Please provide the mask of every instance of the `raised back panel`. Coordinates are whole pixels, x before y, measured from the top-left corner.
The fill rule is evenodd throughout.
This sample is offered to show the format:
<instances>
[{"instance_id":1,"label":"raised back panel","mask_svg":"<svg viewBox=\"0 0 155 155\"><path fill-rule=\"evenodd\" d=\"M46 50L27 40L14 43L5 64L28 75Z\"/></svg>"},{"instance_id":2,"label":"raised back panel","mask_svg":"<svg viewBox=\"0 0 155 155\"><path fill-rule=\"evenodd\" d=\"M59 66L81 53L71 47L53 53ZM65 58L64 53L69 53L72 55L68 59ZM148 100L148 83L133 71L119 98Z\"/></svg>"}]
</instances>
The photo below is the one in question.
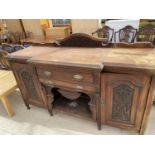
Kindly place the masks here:
<instances>
[{"instance_id":1,"label":"raised back panel","mask_svg":"<svg viewBox=\"0 0 155 155\"><path fill-rule=\"evenodd\" d=\"M90 36L87 34L80 33L76 33L74 34L73 34L59 41L57 41L57 43L59 46L66 47L102 47L102 42L105 40L97 38Z\"/></svg>"}]
</instances>

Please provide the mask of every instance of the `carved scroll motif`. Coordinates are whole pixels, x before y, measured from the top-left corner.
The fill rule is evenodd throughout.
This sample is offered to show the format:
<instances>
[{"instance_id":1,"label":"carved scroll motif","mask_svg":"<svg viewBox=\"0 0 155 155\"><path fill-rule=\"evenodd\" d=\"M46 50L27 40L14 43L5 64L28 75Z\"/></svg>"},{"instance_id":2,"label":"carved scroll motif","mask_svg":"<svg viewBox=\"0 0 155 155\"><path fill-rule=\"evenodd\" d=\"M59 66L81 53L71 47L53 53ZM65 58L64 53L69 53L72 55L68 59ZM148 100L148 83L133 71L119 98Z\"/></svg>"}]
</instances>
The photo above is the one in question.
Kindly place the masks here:
<instances>
[{"instance_id":1,"label":"carved scroll motif","mask_svg":"<svg viewBox=\"0 0 155 155\"><path fill-rule=\"evenodd\" d=\"M25 70L21 70L20 72L24 85L26 88L28 94L28 98L29 97L33 99L37 99L38 97L35 86L33 80L32 76L29 72Z\"/></svg>"},{"instance_id":2,"label":"carved scroll motif","mask_svg":"<svg viewBox=\"0 0 155 155\"><path fill-rule=\"evenodd\" d=\"M96 38L88 35L86 34L80 33L77 33L73 34L59 41L59 46L66 47L102 47L102 45L103 39Z\"/></svg>"},{"instance_id":3,"label":"carved scroll motif","mask_svg":"<svg viewBox=\"0 0 155 155\"><path fill-rule=\"evenodd\" d=\"M122 84L118 86L113 89L113 96L112 113L112 119L116 120L125 121L130 121L130 119L132 103L133 94L134 90L130 87L128 85Z\"/></svg>"}]
</instances>

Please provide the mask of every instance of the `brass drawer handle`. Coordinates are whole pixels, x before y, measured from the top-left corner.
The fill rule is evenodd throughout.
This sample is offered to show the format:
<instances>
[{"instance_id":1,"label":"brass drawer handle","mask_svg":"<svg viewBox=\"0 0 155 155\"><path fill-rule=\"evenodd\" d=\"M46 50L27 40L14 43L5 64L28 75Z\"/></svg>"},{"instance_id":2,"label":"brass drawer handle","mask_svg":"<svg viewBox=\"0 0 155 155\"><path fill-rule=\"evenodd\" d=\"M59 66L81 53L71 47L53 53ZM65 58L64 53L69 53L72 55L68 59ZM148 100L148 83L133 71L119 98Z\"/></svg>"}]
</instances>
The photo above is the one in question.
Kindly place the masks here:
<instances>
[{"instance_id":1,"label":"brass drawer handle","mask_svg":"<svg viewBox=\"0 0 155 155\"><path fill-rule=\"evenodd\" d=\"M42 42L40 42L38 43L44 45L46 43Z\"/></svg>"},{"instance_id":2,"label":"brass drawer handle","mask_svg":"<svg viewBox=\"0 0 155 155\"><path fill-rule=\"evenodd\" d=\"M49 80L48 82L47 80L48 84L49 84L53 85L54 83L54 82Z\"/></svg>"},{"instance_id":3,"label":"brass drawer handle","mask_svg":"<svg viewBox=\"0 0 155 155\"><path fill-rule=\"evenodd\" d=\"M50 75L51 77L52 73L48 71L44 71L44 74L49 77Z\"/></svg>"},{"instance_id":4,"label":"brass drawer handle","mask_svg":"<svg viewBox=\"0 0 155 155\"><path fill-rule=\"evenodd\" d=\"M73 75L73 79L78 80L76 81L81 81L83 78L83 76L79 74L75 74L77 75Z\"/></svg>"},{"instance_id":5,"label":"brass drawer handle","mask_svg":"<svg viewBox=\"0 0 155 155\"><path fill-rule=\"evenodd\" d=\"M76 87L77 90L83 90L83 87L78 85Z\"/></svg>"}]
</instances>

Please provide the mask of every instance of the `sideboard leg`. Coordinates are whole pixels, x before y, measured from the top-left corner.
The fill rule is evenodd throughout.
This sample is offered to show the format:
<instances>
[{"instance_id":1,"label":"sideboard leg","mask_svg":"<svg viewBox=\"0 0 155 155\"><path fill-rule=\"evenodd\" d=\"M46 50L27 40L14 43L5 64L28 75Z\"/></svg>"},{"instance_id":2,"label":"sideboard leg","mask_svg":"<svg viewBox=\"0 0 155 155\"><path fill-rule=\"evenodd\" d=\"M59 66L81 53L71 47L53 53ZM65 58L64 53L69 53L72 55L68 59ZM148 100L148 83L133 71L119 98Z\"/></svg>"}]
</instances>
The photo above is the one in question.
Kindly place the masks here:
<instances>
[{"instance_id":1,"label":"sideboard leg","mask_svg":"<svg viewBox=\"0 0 155 155\"><path fill-rule=\"evenodd\" d=\"M92 112L92 116L93 120L97 121L97 126L100 131L101 129L101 108L100 95L98 94L88 94L90 98L90 102L88 103L91 111Z\"/></svg>"},{"instance_id":2,"label":"sideboard leg","mask_svg":"<svg viewBox=\"0 0 155 155\"><path fill-rule=\"evenodd\" d=\"M26 104L27 109L30 110L30 108L29 104Z\"/></svg>"},{"instance_id":3,"label":"sideboard leg","mask_svg":"<svg viewBox=\"0 0 155 155\"><path fill-rule=\"evenodd\" d=\"M96 99L94 94L87 94L90 98L90 100L88 104L89 106L90 112L91 110L93 120L96 121L97 121L97 116L96 103Z\"/></svg>"},{"instance_id":4,"label":"sideboard leg","mask_svg":"<svg viewBox=\"0 0 155 155\"><path fill-rule=\"evenodd\" d=\"M52 92L51 93L52 88L48 86L45 86L45 89L47 93L47 104L48 110L51 116L53 116L53 111L52 113L53 107L54 96Z\"/></svg>"},{"instance_id":5,"label":"sideboard leg","mask_svg":"<svg viewBox=\"0 0 155 155\"><path fill-rule=\"evenodd\" d=\"M96 107L97 115L97 122L98 130L101 130L101 102L100 95L99 94L95 94L96 99L96 103L97 109Z\"/></svg>"}]
</instances>

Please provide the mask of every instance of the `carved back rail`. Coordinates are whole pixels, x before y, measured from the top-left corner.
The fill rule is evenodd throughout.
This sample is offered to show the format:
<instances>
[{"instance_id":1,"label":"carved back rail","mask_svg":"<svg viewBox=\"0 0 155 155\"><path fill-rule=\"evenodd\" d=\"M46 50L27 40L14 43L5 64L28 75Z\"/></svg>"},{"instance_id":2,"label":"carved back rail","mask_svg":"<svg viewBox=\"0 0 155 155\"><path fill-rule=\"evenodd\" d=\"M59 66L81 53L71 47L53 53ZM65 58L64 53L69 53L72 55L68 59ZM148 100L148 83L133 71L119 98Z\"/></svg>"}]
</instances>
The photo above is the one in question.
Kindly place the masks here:
<instances>
[{"instance_id":1,"label":"carved back rail","mask_svg":"<svg viewBox=\"0 0 155 155\"><path fill-rule=\"evenodd\" d=\"M76 33L74 34L73 34L61 40L57 40L56 43L58 46L65 47L102 47L102 43L104 42L104 39L98 38L93 37L87 34L81 33Z\"/></svg>"}]
</instances>

